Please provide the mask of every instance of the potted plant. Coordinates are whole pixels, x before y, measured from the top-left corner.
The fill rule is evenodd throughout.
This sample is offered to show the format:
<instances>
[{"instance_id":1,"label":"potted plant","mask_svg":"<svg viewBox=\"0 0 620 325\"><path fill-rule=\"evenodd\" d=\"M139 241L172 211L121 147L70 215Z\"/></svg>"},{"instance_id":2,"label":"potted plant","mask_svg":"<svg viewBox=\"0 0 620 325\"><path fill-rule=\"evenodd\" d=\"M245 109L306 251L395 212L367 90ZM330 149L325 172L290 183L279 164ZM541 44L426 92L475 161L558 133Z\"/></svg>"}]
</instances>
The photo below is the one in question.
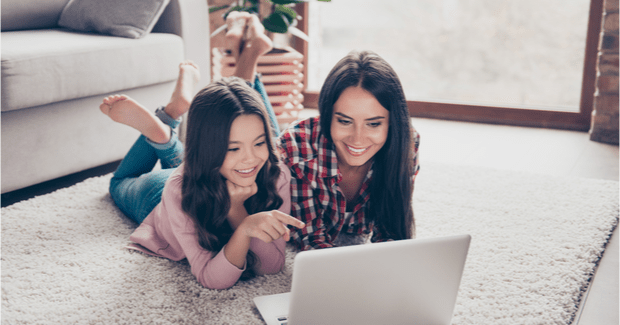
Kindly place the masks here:
<instances>
[{"instance_id":1,"label":"potted plant","mask_svg":"<svg viewBox=\"0 0 620 325\"><path fill-rule=\"evenodd\" d=\"M307 0L209 0L210 25L212 54L212 75L213 80L232 75L235 65L234 57L224 50L224 33L226 29L225 18L231 11L244 11L258 15L268 35L274 42L274 49L259 58L257 72L262 73L262 79L270 101L280 124L286 124L296 120L300 111L303 107L304 72L303 55L289 46L287 36L275 37L279 34L284 35L291 34L308 42L308 36L296 27L301 18L294 9L295 4L309 1ZM331 0L317 0L327 2Z\"/></svg>"},{"instance_id":2,"label":"potted plant","mask_svg":"<svg viewBox=\"0 0 620 325\"><path fill-rule=\"evenodd\" d=\"M284 34L289 33L306 41L309 40L307 35L296 27L298 22L301 17L297 14L293 8L295 4L306 2L309 0L236 0L226 5L214 5L209 8L209 14L223 10L227 10L222 14L223 20L231 11L245 11L258 15L267 32ZM216 35L225 30L226 26L222 25L212 32L211 38ZM317 1L329 2L332 0L318 0Z\"/></svg>"}]
</instances>

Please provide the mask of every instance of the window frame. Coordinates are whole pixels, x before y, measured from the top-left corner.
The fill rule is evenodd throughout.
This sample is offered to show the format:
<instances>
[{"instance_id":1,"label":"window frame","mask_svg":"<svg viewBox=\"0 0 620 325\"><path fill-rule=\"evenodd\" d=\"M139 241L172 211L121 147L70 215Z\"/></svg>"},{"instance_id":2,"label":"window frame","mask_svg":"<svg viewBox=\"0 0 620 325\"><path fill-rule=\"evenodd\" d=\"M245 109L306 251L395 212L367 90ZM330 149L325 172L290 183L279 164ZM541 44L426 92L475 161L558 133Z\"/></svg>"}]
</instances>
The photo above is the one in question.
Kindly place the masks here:
<instances>
[{"instance_id":1,"label":"window frame","mask_svg":"<svg viewBox=\"0 0 620 325\"><path fill-rule=\"evenodd\" d=\"M590 128L595 90L597 56L603 10L603 0L591 0L590 3L583 70L579 112L552 111L547 109L534 107L502 106L489 106L466 102L426 101L407 100L407 104L411 117L429 118L498 124L588 131ZM296 4L296 11L302 18L299 22L298 28L307 34L310 27L308 18L309 4L305 2ZM293 38L292 47L304 55L304 70L308 70L308 43L298 38ZM318 108L319 91L309 91L304 88L304 107L311 108ZM307 71L304 75L304 85L307 85Z\"/></svg>"}]
</instances>

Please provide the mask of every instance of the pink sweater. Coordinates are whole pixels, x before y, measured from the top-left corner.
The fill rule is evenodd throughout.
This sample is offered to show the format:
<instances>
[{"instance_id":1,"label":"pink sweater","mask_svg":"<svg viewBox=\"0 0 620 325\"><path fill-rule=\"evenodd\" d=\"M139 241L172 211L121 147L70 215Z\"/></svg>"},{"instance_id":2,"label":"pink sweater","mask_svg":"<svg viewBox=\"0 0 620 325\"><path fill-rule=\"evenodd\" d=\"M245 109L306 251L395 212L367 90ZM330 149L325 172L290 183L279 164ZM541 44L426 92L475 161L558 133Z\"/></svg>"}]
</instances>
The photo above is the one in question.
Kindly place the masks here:
<instances>
[{"instance_id":1,"label":"pink sweater","mask_svg":"<svg viewBox=\"0 0 620 325\"><path fill-rule=\"evenodd\" d=\"M181 207L183 165L180 165L171 175L165 185L161 201L129 238L134 243L127 247L147 254L177 261L187 258L190 264L192 273L203 286L212 289L224 289L233 286L238 280L244 270L236 267L227 260L223 249L216 254L202 248L199 244L195 232L194 224ZM255 238L251 238L250 248L260 260L260 268L256 271L260 274L270 274L279 272L283 267L285 259L285 240L281 238L269 244ZM280 164L281 174L276 186L279 194L283 200L283 205L277 210L290 215L290 171L285 165Z\"/></svg>"}]
</instances>

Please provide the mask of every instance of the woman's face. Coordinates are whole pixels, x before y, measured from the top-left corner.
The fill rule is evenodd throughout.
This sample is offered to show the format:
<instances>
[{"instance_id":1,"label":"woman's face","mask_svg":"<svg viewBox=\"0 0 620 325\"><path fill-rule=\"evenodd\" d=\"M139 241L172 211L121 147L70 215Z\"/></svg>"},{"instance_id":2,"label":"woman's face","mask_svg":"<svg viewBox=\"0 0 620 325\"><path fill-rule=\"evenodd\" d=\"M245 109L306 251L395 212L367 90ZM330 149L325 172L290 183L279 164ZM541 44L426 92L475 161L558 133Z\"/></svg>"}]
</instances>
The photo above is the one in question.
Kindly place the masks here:
<instances>
[{"instance_id":1,"label":"woman's face","mask_svg":"<svg viewBox=\"0 0 620 325\"><path fill-rule=\"evenodd\" d=\"M360 87L349 87L343 91L335 103L330 130L332 139L335 146L339 164L351 167L359 167L369 163L374 156L383 146L387 139L389 127L389 111L383 107L371 93Z\"/></svg>"},{"instance_id":2,"label":"woman's face","mask_svg":"<svg viewBox=\"0 0 620 325\"><path fill-rule=\"evenodd\" d=\"M237 185L244 187L252 185L255 181L257 175L269 157L269 151L267 143L267 138L262 120L259 116L252 114L239 116L232 122L229 139L228 150L223 163L220 169L220 173L228 180Z\"/></svg>"}]
</instances>

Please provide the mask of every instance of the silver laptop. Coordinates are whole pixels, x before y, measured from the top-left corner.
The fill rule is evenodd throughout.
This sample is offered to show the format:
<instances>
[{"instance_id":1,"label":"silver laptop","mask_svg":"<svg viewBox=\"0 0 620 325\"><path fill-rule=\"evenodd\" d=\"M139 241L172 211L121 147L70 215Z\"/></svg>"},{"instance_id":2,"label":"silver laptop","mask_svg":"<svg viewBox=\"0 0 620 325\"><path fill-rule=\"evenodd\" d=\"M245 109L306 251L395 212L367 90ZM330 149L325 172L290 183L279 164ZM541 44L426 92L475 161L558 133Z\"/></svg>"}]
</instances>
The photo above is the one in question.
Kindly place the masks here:
<instances>
[{"instance_id":1,"label":"silver laptop","mask_svg":"<svg viewBox=\"0 0 620 325\"><path fill-rule=\"evenodd\" d=\"M306 251L297 254L294 261L291 293L255 297L254 302L267 325L330 324L450 324L471 238L468 234L448 237L406 240Z\"/></svg>"}]
</instances>

